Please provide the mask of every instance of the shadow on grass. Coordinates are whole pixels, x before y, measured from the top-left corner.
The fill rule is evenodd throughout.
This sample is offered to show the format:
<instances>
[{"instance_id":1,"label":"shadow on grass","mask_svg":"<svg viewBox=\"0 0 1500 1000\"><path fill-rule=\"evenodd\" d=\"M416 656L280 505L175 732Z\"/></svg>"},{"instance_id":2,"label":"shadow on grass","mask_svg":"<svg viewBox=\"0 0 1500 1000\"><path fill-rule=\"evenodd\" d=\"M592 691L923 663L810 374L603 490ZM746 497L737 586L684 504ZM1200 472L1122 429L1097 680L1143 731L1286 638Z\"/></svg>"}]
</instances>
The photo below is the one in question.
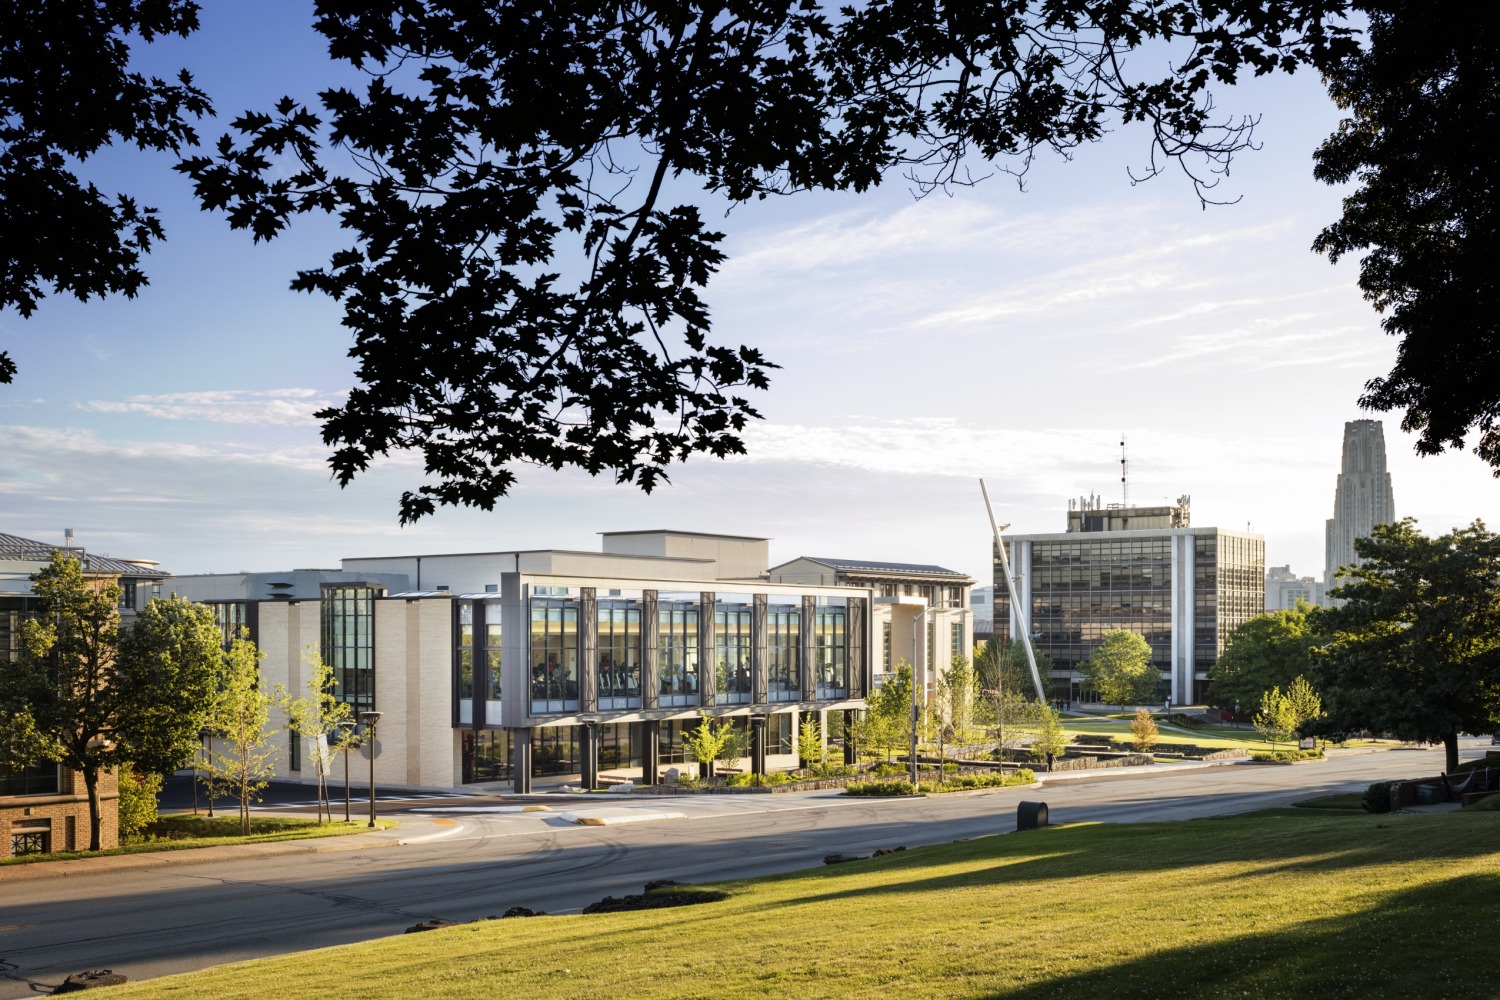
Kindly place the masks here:
<instances>
[{"instance_id":1,"label":"shadow on grass","mask_svg":"<svg viewBox=\"0 0 1500 1000\"><path fill-rule=\"evenodd\" d=\"M1252 877L1295 872L1335 872L1394 862L1417 863L1464 858L1495 850L1493 821L1481 816L1376 816L1359 813L1333 813L1287 808L1222 818L1166 823L1068 825L985 840L944 848L943 865L964 865L965 871L831 891L786 901L785 905L959 888L993 887L1064 878L1160 873L1164 876L1201 865L1254 864ZM925 870L934 862L927 848L840 866L832 875L851 876L879 870Z\"/></svg>"},{"instance_id":2,"label":"shadow on grass","mask_svg":"<svg viewBox=\"0 0 1500 1000\"><path fill-rule=\"evenodd\" d=\"M990 995L998 1000L1028 1000L1045 997L1089 998L1175 997L1342 998L1494 997L1500 962L1494 955L1492 922L1486 918L1500 892L1500 875L1485 873L1440 881L1387 895L1379 905L1339 918L1314 921L1265 933L1250 933L1190 947L1165 947L1141 958Z\"/></svg>"}]
</instances>

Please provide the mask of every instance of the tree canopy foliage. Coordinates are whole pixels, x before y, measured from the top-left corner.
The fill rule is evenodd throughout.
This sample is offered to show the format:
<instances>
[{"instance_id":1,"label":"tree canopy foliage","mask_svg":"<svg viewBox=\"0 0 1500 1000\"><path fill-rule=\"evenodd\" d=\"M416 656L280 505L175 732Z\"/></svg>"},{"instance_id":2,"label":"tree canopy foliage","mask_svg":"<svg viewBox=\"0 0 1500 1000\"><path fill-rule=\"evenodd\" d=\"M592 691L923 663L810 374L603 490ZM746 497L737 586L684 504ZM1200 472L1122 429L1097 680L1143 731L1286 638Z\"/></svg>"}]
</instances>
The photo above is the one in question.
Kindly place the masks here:
<instances>
[{"instance_id":1,"label":"tree canopy foliage","mask_svg":"<svg viewBox=\"0 0 1500 1000\"><path fill-rule=\"evenodd\" d=\"M1257 615L1237 626L1230 633L1224 651L1209 673L1210 685L1207 695L1210 704L1228 709L1238 706L1242 712L1253 713L1261 710L1261 695L1272 688L1289 686L1295 678L1310 673L1312 665L1312 649L1318 643L1315 622L1317 608L1300 599L1295 607Z\"/></svg>"},{"instance_id":2,"label":"tree canopy foliage","mask_svg":"<svg viewBox=\"0 0 1500 1000\"><path fill-rule=\"evenodd\" d=\"M128 192L110 196L79 177L76 168L105 146L128 142L143 150L179 151L198 142L190 120L211 112L208 100L184 70L173 83L128 70L132 41L148 43L160 35L187 35L198 28L198 5L190 0L13 0L0 6L0 303L29 317L49 291L71 293L81 300L117 292L132 298L147 281L140 259L165 234L155 209L140 205ZM0 351L0 383L11 382L16 372L13 360Z\"/></svg>"},{"instance_id":3,"label":"tree canopy foliage","mask_svg":"<svg viewBox=\"0 0 1500 1000\"><path fill-rule=\"evenodd\" d=\"M1500 290L1494 262L1500 258L1500 199L1497 195L1493 153L1500 116L1500 5L1479 0L1434 4L1413 0L1362 0L1369 19L1368 45L1327 70L1330 93L1348 116L1315 154L1315 176L1332 184L1358 184L1344 199L1342 217L1323 231L1313 246L1333 259L1362 254L1359 283L1365 297L1383 314L1382 328L1400 339L1395 365L1387 375L1368 381L1361 405L1378 410L1404 409L1403 430L1418 433L1417 452L1430 455L1461 446L1477 430L1476 453L1500 474L1500 391L1492 374L1500 365Z\"/></svg>"},{"instance_id":4,"label":"tree canopy foliage","mask_svg":"<svg viewBox=\"0 0 1500 1000\"><path fill-rule=\"evenodd\" d=\"M1371 538L1356 540L1355 548L1362 561L1332 594L1343 603L1322 613L1329 641L1315 660L1312 684L1322 695L1327 715L1315 727L1324 734L1366 729L1414 740L1444 740L1450 770L1457 766L1457 733L1490 730L1500 719L1500 539L1478 522L1435 538L1422 535L1409 517L1398 524L1376 526Z\"/></svg>"},{"instance_id":5,"label":"tree canopy foliage","mask_svg":"<svg viewBox=\"0 0 1500 1000\"><path fill-rule=\"evenodd\" d=\"M757 415L747 391L766 388L773 363L752 346L715 344L703 291L723 259L723 234L706 225L699 201L718 206L813 189L862 191L897 173L923 192L973 182L972 165L1024 176L1039 151L1065 155L1125 122L1147 130L1138 178L1180 163L1204 200L1235 154L1250 145L1254 120L1216 110L1209 89L1249 75L1327 64L1354 49L1345 0L1019 0L1004 7L888 0L841 8L811 0L736 0L726 3L462 3L445 0L318 0L314 22L334 58L369 74L362 90L336 86L243 113L210 151L182 159L202 204L260 240L274 238L303 213L332 213L350 235L349 245L297 274L292 287L340 300L360 381L342 405L320 413L335 475L344 484L392 449L420 449L432 481L402 496L403 521L449 503L489 507L513 485L517 463L578 467L650 490L688 455L743 452L742 429ZM12 61L5 78L46 84L34 47L71 39L47 55L61 81L98 66L98 87L80 94L36 87L36 114L15 117L5 156L31 147L83 156L113 135L164 149L193 141L187 118L209 107L185 75L176 86L124 74L130 39L196 27L193 3L31 2L0 25ZM38 281L85 291L134 290L142 279L137 257L161 231L150 213L90 196L99 239L27 249L13 234L66 232L67 188L30 199L33 225L1 227L17 290L1 301L33 306ZM68 146L68 121L94 130Z\"/></svg>"}]
</instances>

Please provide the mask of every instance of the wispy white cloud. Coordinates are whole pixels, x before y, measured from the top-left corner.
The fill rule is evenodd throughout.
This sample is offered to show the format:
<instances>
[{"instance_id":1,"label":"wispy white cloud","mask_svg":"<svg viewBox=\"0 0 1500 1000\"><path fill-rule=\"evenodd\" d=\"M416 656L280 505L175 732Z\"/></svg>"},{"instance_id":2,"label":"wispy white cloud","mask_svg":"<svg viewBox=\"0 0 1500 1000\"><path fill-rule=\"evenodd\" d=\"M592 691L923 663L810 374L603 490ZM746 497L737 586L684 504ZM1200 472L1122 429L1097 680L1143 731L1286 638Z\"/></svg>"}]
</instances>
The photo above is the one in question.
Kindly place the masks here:
<instances>
[{"instance_id":1,"label":"wispy white cloud","mask_svg":"<svg viewBox=\"0 0 1500 1000\"><path fill-rule=\"evenodd\" d=\"M298 426L314 426L319 422L312 416L316 411L337 404L344 394L305 388L283 388L268 390L219 390L131 396L116 400L96 399L78 404L80 408L93 412L141 415L160 419L239 424Z\"/></svg>"}]
</instances>

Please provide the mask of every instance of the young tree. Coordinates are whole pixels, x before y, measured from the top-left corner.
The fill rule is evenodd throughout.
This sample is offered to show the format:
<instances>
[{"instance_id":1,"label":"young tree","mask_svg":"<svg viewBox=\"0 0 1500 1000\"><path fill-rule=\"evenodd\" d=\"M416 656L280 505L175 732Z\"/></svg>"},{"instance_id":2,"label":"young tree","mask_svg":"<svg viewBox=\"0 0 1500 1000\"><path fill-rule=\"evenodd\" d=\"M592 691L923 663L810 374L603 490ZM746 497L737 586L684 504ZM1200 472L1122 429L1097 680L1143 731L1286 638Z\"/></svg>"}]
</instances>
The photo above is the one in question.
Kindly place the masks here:
<instances>
[{"instance_id":1,"label":"young tree","mask_svg":"<svg viewBox=\"0 0 1500 1000\"><path fill-rule=\"evenodd\" d=\"M308 646L301 656L309 672L304 695L293 697L283 685L276 685L272 700L285 716L288 732L311 741L319 802L319 824L323 821L323 807L328 801L327 784L328 768L335 754L352 738L351 731L341 727L340 723L354 720L353 709L349 704L338 700L336 692L337 683L332 667L324 662L315 647ZM328 810L328 819L332 819L331 805Z\"/></svg>"},{"instance_id":2,"label":"young tree","mask_svg":"<svg viewBox=\"0 0 1500 1000\"><path fill-rule=\"evenodd\" d=\"M1274 687L1262 694L1258 700L1260 707L1252 721L1254 727L1266 740L1274 745L1281 742L1289 742L1295 735L1299 722L1297 710L1291 699L1278 688Z\"/></svg>"},{"instance_id":3,"label":"young tree","mask_svg":"<svg viewBox=\"0 0 1500 1000\"><path fill-rule=\"evenodd\" d=\"M138 772L128 763L118 769L118 832L122 843L139 838L158 818L158 804L163 785L162 775L154 772L146 773Z\"/></svg>"},{"instance_id":4,"label":"young tree","mask_svg":"<svg viewBox=\"0 0 1500 1000\"><path fill-rule=\"evenodd\" d=\"M1296 719L1296 729L1300 732L1309 724L1319 719L1323 713L1321 698L1305 677L1300 675L1293 680L1286 693L1286 699Z\"/></svg>"},{"instance_id":5,"label":"young tree","mask_svg":"<svg viewBox=\"0 0 1500 1000\"><path fill-rule=\"evenodd\" d=\"M1061 722L1061 713L1049 706L1038 706L1037 728L1031 744L1033 756L1037 759L1046 761L1049 771L1055 758L1059 757L1064 753L1069 740Z\"/></svg>"},{"instance_id":6,"label":"young tree","mask_svg":"<svg viewBox=\"0 0 1500 1000\"><path fill-rule=\"evenodd\" d=\"M219 738L215 750L205 763L211 797L218 790L226 791L238 800L242 835L250 834L250 807L259 797L274 772L275 748L270 745L272 733L269 724L272 696L260 687L259 663L262 655L248 636L242 635L233 640L228 651L224 653L219 695L214 704L209 726Z\"/></svg>"},{"instance_id":7,"label":"young tree","mask_svg":"<svg viewBox=\"0 0 1500 1000\"><path fill-rule=\"evenodd\" d=\"M17 662L0 661L0 758L22 766L54 761L78 773L84 781L90 808L89 850L100 850L102 817L99 793L100 774L128 763L143 771L172 771L197 748L196 736L210 700L219 640L209 610L180 601L151 601L122 645L118 612L119 588L114 582L85 579L77 559L57 550L48 565L32 577L38 613L21 624L21 654Z\"/></svg>"},{"instance_id":8,"label":"young tree","mask_svg":"<svg viewBox=\"0 0 1500 1000\"><path fill-rule=\"evenodd\" d=\"M1137 711L1131 723L1134 749L1139 753L1149 753L1158 741L1159 731L1157 725L1148 709L1141 707Z\"/></svg>"},{"instance_id":9,"label":"young tree","mask_svg":"<svg viewBox=\"0 0 1500 1000\"><path fill-rule=\"evenodd\" d=\"M1316 656L1311 682L1321 696L1326 713L1313 727L1322 734L1368 729L1410 740L1443 741L1449 770L1457 768L1457 733L1491 730L1500 716L1500 539L1478 521L1433 539L1421 534L1412 519L1375 527L1371 537L1355 541L1361 564L1343 570L1346 582L1334 591L1341 604L1322 612L1329 643Z\"/></svg>"},{"instance_id":10,"label":"young tree","mask_svg":"<svg viewBox=\"0 0 1500 1000\"><path fill-rule=\"evenodd\" d=\"M942 675L939 682L939 694L946 717L946 724L954 742L966 745L970 742L974 723L974 705L977 686L976 672L967 657L955 654L948 669Z\"/></svg>"},{"instance_id":11,"label":"young tree","mask_svg":"<svg viewBox=\"0 0 1500 1000\"><path fill-rule=\"evenodd\" d=\"M1151 663L1151 648L1138 633L1122 630L1111 630L1104 633L1100 643L1084 666L1083 671L1102 701L1119 705L1123 712L1125 704L1153 700L1160 679L1159 672Z\"/></svg>"},{"instance_id":12,"label":"young tree","mask_svg":"<svg viewBox=\"0 0 1500 1000\"><path fill-rule=\"evenodd\" d=\"M731 750L735 750L734 760L743 755L733 744L736 739L737 728L731 718L724 718L717 721L708 718L706 713L700 713L700 724L692 729L684 729L683 742L685 750L699 766L699 777L704 780L712 779L714 761L726 758Z\"/></svg>"},{"instance_id":13,"label":"young tree","mask_svg":"<svg viewBox=\"0 0 1500 1000\"><path fill-rule=\"evenodd\" d=\"M1312 650L1318 642L1316 619L1318 609L1300 599L1294 608L1256 615L1232 630L1223 653L1210 671L1209 703L1227 709L1239 704L1246 713L1260 710L1260 694L1272 687L1289 685L1298 676L1311 672Z\"/></svg>"},{"instance_id":14,"label":"young tree","mask_svg":"<svg viewBox=\"0 0 1500 1000\"><path fill-rule=\"evenodd\" d=\"M750 752L751 735L748 725L736 725L733 719L727 718L720 722L722 743L715 758L715 763L723 764L727 768L737 768L741 760Z\"/></svg>"},{"instance_id":15,"label":"young tree","mask_svg":"<svg viewBox=\"0 0 1500 1000\"><path fill-rule=\"evenodd\" d=\"M816 713L804 713L798 727L798 746L800 762L803 767L826 765L829 753L828 747L822 733Z\"/></svg>"}]
</instances>

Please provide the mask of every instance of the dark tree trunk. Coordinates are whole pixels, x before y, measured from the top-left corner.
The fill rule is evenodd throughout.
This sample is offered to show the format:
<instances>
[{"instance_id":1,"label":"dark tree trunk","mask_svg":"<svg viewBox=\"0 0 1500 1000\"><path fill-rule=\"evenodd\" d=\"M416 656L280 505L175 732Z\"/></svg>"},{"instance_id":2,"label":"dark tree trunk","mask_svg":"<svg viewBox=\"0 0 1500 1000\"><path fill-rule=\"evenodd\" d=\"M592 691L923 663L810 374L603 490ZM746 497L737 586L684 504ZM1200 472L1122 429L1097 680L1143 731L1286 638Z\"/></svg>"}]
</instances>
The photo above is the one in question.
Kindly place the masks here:
<instances>
[{"instance_id":1,"label":"dark tree trunk","mask_svg":"<svg viewBox=\"0 0 1500 1000\"><path fill-rule=\"evenodd\" d=\"M1458 750L1458 735L1455 731L1443 735L1446 760L1445 770L1449 773L1456 771L1459 765Z\"/></svg>"},{"instance_id":2,"label":"dark tree trunk","mask_svg":"<svg viewBox=\"0 0 1500 1000\"><path fill-rule=\"evenodd\" d=\"M86 787L90 813L90 851L99 851L101 847L101 837L102 819L98 787L98 767L88 767L81 771Z\"/></svg>"}]
</instances>

